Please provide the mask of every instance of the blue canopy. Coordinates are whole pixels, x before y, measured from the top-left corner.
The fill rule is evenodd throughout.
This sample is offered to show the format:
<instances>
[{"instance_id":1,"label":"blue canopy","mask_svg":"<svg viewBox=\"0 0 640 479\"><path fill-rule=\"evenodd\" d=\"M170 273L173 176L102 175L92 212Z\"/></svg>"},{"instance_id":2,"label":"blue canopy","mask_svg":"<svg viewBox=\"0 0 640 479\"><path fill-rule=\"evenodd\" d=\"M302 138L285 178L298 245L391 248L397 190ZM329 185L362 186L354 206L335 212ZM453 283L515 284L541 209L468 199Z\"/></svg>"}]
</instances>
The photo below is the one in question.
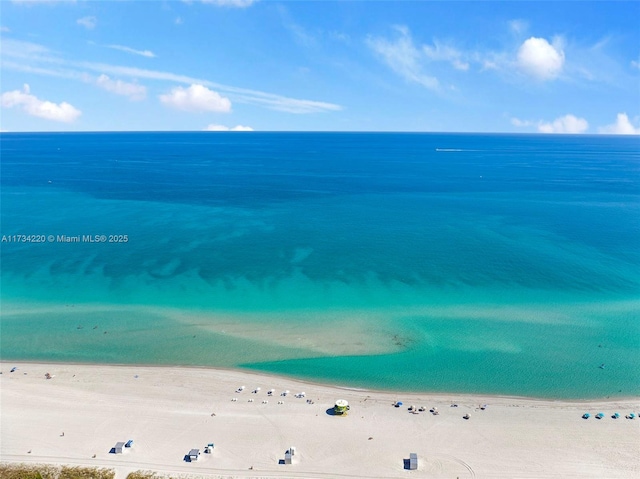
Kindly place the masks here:
<instances>
[{"instance_id":1,"label":"blue canopy","mask_svg":"<svg viewBox=\"0 0 640 479\"><path fill-rule=\"evenodd\" d=\"M582 417L586 419L591 417L592 416L588 413L584 413Z\"/></svg>"},{"instance_id":2,"label":"blue canopy","mask_svg":"<svg viewBox=\"0 0 640 479\"><path fill-rule=\"evenodd\" d=\"M403 402L397 402L396 405L398 406L402 406L403 404Z\"/></svg>"}]
</instances>

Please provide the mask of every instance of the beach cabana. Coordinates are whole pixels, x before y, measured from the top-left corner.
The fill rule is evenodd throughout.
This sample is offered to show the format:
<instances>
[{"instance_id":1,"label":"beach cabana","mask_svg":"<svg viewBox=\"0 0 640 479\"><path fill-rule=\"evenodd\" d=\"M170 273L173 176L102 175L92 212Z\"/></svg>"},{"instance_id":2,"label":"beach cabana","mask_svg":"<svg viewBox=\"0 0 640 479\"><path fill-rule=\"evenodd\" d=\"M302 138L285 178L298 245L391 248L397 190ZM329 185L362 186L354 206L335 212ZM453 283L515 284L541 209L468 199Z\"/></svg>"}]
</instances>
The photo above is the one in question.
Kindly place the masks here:
<instances>
[{"instance_id":1,"label":"beach cabana","mask_svg":"<svg viewBox=\"0 0 640 479\"><path fill-rule=\"evenodd\" d=\"M627 417L630 419L635 419L636 415L634 413L630 413Z\"/></svg>"},{"instance_id":2,"label":"beach cabana","mask_svg":"<svg viewBox=\"0 0 640 479\"><path fill-rule=\"evenodd\" d=\"M598 419L600 419L604 418L605 415L601 412L599 412L595 417Z\"/></svg>"},{"instance_id":3,"label":"beach cabana","mask_svg":"<svg viewBox=\"0 0 640 479\"><path fill-rule=\"evenodd\" d=\"M200 453L199 449L191 449L187 455L188 462L190 462L197 461L199 457Z\"/></svg>"},{"instance_id":4,"label":"beach cabana","mask_svg":"<svg viewBox=\"0 0 640 479\"><path fill-rule=\"evenodd\" d=\"M334 413L337 415L346 415L349 408L348 402L347 401L342 399L338 399L335 403L334 408Z\"/></svg>"},{"instance_id":5,"label":"beach cabana","mask_svg":"<svg viewBox=\"0 0 640 479\"><path fill-rule=\"evenodd\" d=\"M121 454L123 453L123 449L125 445L125 443L123 442L117 442L115 446L110 450L110 453L115 454Z\"/></svg>"},{"instance_id":6,"label":"beach cabana","mask_svg":"<svg viewBox=\"0 0 640 479\"><path fill-rule=\"evenodd\" d=\"M587 419L591 417L592 416L588 413L584 413L582 417L583 419Z\"/></svg>"},{"instance_id":7,"label":"beach cabana","mask_svg":"<svg viewBox=\"0 0 640 479\"><path fill-rule=\"evenodd\" d=\"M409 470L417 470L418 466L418 460L417 453L410 453L409 462Z\"/></svg>"},{"instance_id":8,"label":"beach cabana","mask_svg":"<svg viewBox=\"0 0 640 479\"><path fill-rule=\"evenodd\" d=\"M131 448L133 445L133 440L131 439L127 441L124 447L127 448Z\"/></svg>"},{"instance_id":9,"label":"beach cabana","mask_svg":"<svg viewBox=\"0 0 640 479\"><path fill-rule=\"evenodd\" d=\"M618 412L615 412L612 416L612 418L617 419L621 416L620 415Z\"/></svg>"}]
</instances>

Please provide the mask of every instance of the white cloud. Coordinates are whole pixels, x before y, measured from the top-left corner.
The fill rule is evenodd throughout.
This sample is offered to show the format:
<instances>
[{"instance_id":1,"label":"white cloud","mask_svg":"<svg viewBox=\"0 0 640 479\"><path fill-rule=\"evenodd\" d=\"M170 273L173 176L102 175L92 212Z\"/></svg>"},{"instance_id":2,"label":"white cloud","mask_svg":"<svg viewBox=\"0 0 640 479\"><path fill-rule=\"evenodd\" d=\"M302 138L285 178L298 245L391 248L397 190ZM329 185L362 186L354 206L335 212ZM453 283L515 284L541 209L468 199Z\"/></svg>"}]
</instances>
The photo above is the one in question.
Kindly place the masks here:
<instances>
[{"instance_id":1,"label":"white cloud","mask_svg":"<svg viewBox=\"0 0 640 479\"><path fill-rule=\"evenodd\" d=\"M630 63L633 68L640 69L640 58L637 60L632 60Z\"/></svg>"},{"instance_id":2,"label":"white cloud","mask_svg":"<svg viewBox=\"0 0 640 479\"><path fill-rule=\"evenodd\" d=\"M39 99L35 96L30 94L30 88L28 84L25 84L22 91L16 90L3 93L1 97L1 102L2 106L7 108L20 107L29 115L51 120L70 123L74 121L81 115L81 111L66 102L57 104L49 101L44 101Z\"/></svg>"},{"instance_id":3,"label":"white cloud","mask_svg":"<svg viewBox=\"0 0 640 479\"><path fill-rule=\"evenodd\" d=\"M0 28L0 32L5 33L9 33L11 31L8 27L4 26L1 26Z\"/></svg>"},{"instance_id":4,"label":"white cloud","mask_svg":"<svg viewBox=\"0 0 640 479\"><path fill-rule=\"evenodd\" d=\"M426 45L423 46L423 51L428 58L435 61L445 61L451 63L454 68L465 71L469 69L469 63L462 60L462 53L453 47L439 43L438 41L434 41L434 46Z\"/></svg>"},{"instance_id":5,"label":"white cloud","mask_svg":"<svg viewBox=\"0 0 640 479\"><path fill-rule=\"evenodd\" d=\"M97 18L94 16L86 16L77 20L76 23L90 30L94 29L97 23Z\"/></svg>"},{"instance_id":6,"label":"white cloud","mask_svg":"<svg viewBox=\"0 0 640 479\"><path fill-rule=\"evenodd\" d=\"M421 53L414 45L407 27L403 26L395 26L400 35L394 42L383 38L368 37L367 42L368 46L395 72L409 81L420 84L429 89L437 89L439 84L437 78L422 74L420 63Z\"/></svg>"},{"instance_id":7,"label":"white cloud","mask_svg":"<svg viewBox=\"0 0 640 479\"><path fill-rule=\"evenodd\" d=\"M523 42L518 51L517 59L519 67L526 73L531 75L540 80L550 80L556 78L561 72L564 64L565 56L559 41L554 42L555 45L550 44L546 39L540 38L532 37Z\"/></svg>"},{"instance_id":8,"label":"white cloud","mask_svg":"<svg viewBox=\"0 0 640 479\"><path fill-rule=\"evenodd\" d=\"M251 6L257 0L201 0L202 3L211 4L224 7L228 7L245 8Z\"/></svg>"},{"instance_id":9,"label":"white cloud","mask_svg":"<svg viewBox=\"0 0 640 479\"><path fill-rule=\"evenodd\" d=\"M515 19L508 22L509 28L513 33L517 34L521 34L527 31L528 29L528 24L526 21L519 19Z\"/></svg>"},{"instance_id":10,"label":"white cloud","mask_svg":"<svg viewBox=\"0 0 640 479\"><path fill-rule=\"evenodd\" d=\"M209 89L201 84L192 84L189 88L177 87L173 88L170 93L161 95L159 97L162 103L177 109L188 111L202 111L229 112L231 109L231 101L227 98L223 97L218 93Z\"/></svg>"},{"instance_id":11,"label":"white cloud","mask_svg":"<svg viewBox=\"0 0 640 479\"><path fill-rule=\"evenodd\" d=\"M630 121L626 113L618 113L617 118L615 123L599 128L599 133L606 134L631 135L640 135L640 127L635 128Z\"/></svg>"},{"instance_id":12,"label":"white cloud","mask_svg":"<svg viewBox=\"0 0 640 479\"><path fill-rule=\"evenodd\" d=\"M144 99L146 95L146 87L143 86L136 83L130 83L119 80L113 80L103 73L97 78L96 83L99 87L116 94L129 97L129 99L135 101Z\"/></svg>"},{"instance_id":13,"label":"white cloud","mask_svg":"<svg viewBox=\"0 0 640 479\"><path fill-rule=\"evenodd\" d=\"M588 128L588 123L585 119L577 117L571 114L567 114L554 120L553 122L538 122L538 131L542 133L556 133L575 134L584 133Z\"/></svg>"},{"instance_id":14,"label":"white cloud","mask_svg":"<svg viewBox=\"0 0 640 479\"><path fill-rule=\"evenodd\" d=\"M302 99L297 99L275 94L220 84L210 81L173 73L104 64L100 63L84 62L80 66L93 70L99 70L121 76L126 76L170 81L188 84L198 84L217 89L231 96L239 102L255 104L276 110L299 114L342 110L342 106L332 103Z\"/></svg>"},{"instance_id":15,"label":"white cloud","mask_svg":"<svg viewBox=\"0 0 640 479\"><path fill-rule=\"evenodd\" d=\"M118 50L132 54L146 57L151 58L155 58L156 56L154 53L148 50L137 50L126 46L116 45L107 45L107 47L113 49Z\"/></svg>"},{"instance_id":16,"label":"white cloud","mask_svg":"<svg viewBox=\"0 0 640 479\"><path fill-rule=\"evenodd\" d=\"M182 25L184 23L183 19L179 16L177 17L176 18L174 22L177 25Z\"/></svg>"},{"instance_id":17,"label":"white cloud","mask_svg":"<svg viewBox=\"0 0 640 479\"><path fill-rule=\"evenodd\" d=\"M177 73L93 62L80 62L67 60L41 45L4 38L2 48L2 66L16 71L26 71L51 76L59 76L84 81L82 70L86 70L118 77L125 77L135 79L145 79L183 84L187 85L198 84L214 89L224 94L234 101L256 105L274 110L298 114L318 113L343 110L342 106L334 103L313 100L293 98L283 95L221 84L207 80ZM35 65L43 63L50 67L45 69ZM14 61L9 62L8 57L23 62Z\"/></svg>"},{"instance_id":18,"label":"white cloud","mask_svg":"<svg viewBox=\"0 0 640 479\"><path fill-rule=\"evenodd\" d=\"M203 131L255 131L250 126L237 125L234 127L228 127L224 125L213 124L209 124Z\"/></svg>"},{"instance_id":19,"label":"white cloud","mask_svg":"<svg viewBox=\"0 0 640 479\"><path fill-rule=\"evenodd\" d=\"M534 122L527 120L522 120L515 117L514 117L510 120L512 125L519 127L526 127L534 125Z\"/></svg>"}]
</instances>

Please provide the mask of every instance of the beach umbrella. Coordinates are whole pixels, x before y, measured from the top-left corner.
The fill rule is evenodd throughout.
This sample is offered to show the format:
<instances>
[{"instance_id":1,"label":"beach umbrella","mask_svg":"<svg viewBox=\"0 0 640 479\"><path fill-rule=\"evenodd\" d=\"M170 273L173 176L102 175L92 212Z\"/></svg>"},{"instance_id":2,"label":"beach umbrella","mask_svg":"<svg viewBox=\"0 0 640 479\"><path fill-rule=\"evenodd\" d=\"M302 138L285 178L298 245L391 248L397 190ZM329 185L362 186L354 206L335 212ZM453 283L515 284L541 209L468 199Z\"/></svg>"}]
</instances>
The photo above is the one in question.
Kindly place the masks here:
<instances>
[{"instance_id":1,"label":"beach umbrella","mask_svg":"<svg viewBox=\"0 0 640 479\"><path fill-rule=\"evenodd\" d=\"M588 413L586 413L581 416L585 419L587 419L591 417L592 416Z\"/></svg>"},{"instance_id":2,"label":"beach umbrella","mask_svg":"<svg viewBox=\"0 0 640 479\"><path fill-rule=\"evenodd\" d=\"M396 407L399 407L403 405L403 403L399 401L399 402L396 403Z\"/></svg>"},{"instance_id":3,"label":"beach umbrella","mask_svg":"<svg viewBox=\"0 0 640 479\"><path fill-rule=\"evenodd\" d=\"M617 412L615 412L613 416L614 418L618 419L620 416L621 415Z\"/></svg>"},{"instance_id":4,"label":"beach umbrella","mask_svg":"<svg viewBox=\"0 0 640 479\"><path fill-rule=\"evenodd\" d=\"M599 412L596 416L597 419L602 419L604 416L605 415L601 412Z\"/></svg>"},{"instance_id":5,"label":"beach umbrella","mask_svg":"<svg viewBox=\"0 0 640 479\"><path fill-rule=\"evenodd\" d=\"M629 417L632 419L633 419L637 416L633 413L630 413Z\"/></svg>"}]
</instances>

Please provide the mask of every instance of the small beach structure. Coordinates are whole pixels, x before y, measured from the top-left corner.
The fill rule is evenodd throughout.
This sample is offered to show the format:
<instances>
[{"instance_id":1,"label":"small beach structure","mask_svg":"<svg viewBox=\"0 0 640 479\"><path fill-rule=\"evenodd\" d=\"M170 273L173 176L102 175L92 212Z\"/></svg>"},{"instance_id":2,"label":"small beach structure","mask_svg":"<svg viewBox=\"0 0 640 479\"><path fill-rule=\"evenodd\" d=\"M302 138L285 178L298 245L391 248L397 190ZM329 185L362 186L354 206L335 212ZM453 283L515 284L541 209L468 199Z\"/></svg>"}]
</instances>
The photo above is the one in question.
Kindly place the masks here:
<instances>
[{"instance_id":1,"label":"small beach structure","mask_svg":"<svg viewBox=\"0 0 640 479\"><path fill-rule=\"evenodd\" d=\"M123 442L117 442L114 447L111 448L110 453L113 454L121 454L123 453L123 449L125 445L125 443Z\"/></svg>"},{"instance_id":2,"label":"small beach structure","mask_svg":"<svg viewBox=\"0 0 640 479\"><path fill-rule=\"evenodd\" d=\"M418 468L418 460L417 453L410 453L409 460L408 469L411 470L417 470Z\"/></svg>"},{"instance_id":3,"label":"small beach structure","mask_svg":"<svg viewBox=\"0 0 640 479\"><path fill-rule=\"evenodd\" d=\"M185 461L189 462L193 462L198 460L200 453L199 449L191 449L187 455L185 457Z\"/></svg>"},{"instance_id":4,"label":"small beach structure","mask_svg":"<svg viewBox=\"0 0 640 479\"><path fill-rule=\"evenodd\" d=\"M601 419L605 417L604 413L600 412L595 416L597 420L598 419Z\"/></svg>"},{"instance_id":5,"label":"small beach structure","mask_svg":"<svg viewBox=\"0 0 640 479\"><path fill-rule=\"evenodd\" d=\"M211 454L212 453L215 446L214 447L214 443L208 443L206 447L204 449L204 453L209 454Z\"/></svg>"},{"instance_id":6,"label":"small beach structure","mask_svg":"<svg viewBox=\"0 0 640 479\"><path fill-rule=\"evenodd\" d=\"M629 419L635 419L636 415L634 413L630 413L627 417Z\"/></svg>"},{"instance_id":7,"label":"small beach structure","mask_svg":"<svg viewBox=\"0 0 640 479\"><path fill-rule=\"evenodd\" d=\"M347 401L343 399L339 399L335 401L334 409L334 413L337 415L347 415L347 411L349 410L349 406L348 401Z\"/></svg>"},{"instance_id":8,"label":"small beach structure","mask_svg":"<svg viewBox=\"0 0 640 479\"><path fill-rule=\"evenodd\" d=\"M399 401L398 401L393 405L397 408L401 407L403 404L403 402Z\"/></svg>"},{"instance_id":9,"label":"small beach structure","mask_svg":"<svg viewBox=\"0 0 640 479\"><path fill-rule=\"evenodd\" d=\"M133 440L131 439L126 442L124 447L127 448L131 448L133 445Z\"/></svg>"},{"instance_id":10,"label":"small beach structure","mask_svg":"<svg viewBox=\"0 0 640 479\"><path fill-rule=\"evenodd\" d=\"M613 419L618 419L620 418L620 414L617 412L615 412L612 416Z\"/></svg>"},{"instance_id":11,"label":"small beach structure","mask_svg":"<svg viewBox=\"0 0 640 479\"><path fill-rule=\"evenodd\" d=\"M591 416L588 412L586 414L585 412L582 416L583 419L589 419Z\"/></svg>"},{"instance_id":12,"label":"small beach structure","mask_svg":"<svg viewBox=\"0 0 640 479\"><path fill-rule=\"evenodd\" d=\"M284 464L292 464L292 460L296 450L295 447L291 446L285 453L284 462Z\"/></svg>"}]
</instances>

